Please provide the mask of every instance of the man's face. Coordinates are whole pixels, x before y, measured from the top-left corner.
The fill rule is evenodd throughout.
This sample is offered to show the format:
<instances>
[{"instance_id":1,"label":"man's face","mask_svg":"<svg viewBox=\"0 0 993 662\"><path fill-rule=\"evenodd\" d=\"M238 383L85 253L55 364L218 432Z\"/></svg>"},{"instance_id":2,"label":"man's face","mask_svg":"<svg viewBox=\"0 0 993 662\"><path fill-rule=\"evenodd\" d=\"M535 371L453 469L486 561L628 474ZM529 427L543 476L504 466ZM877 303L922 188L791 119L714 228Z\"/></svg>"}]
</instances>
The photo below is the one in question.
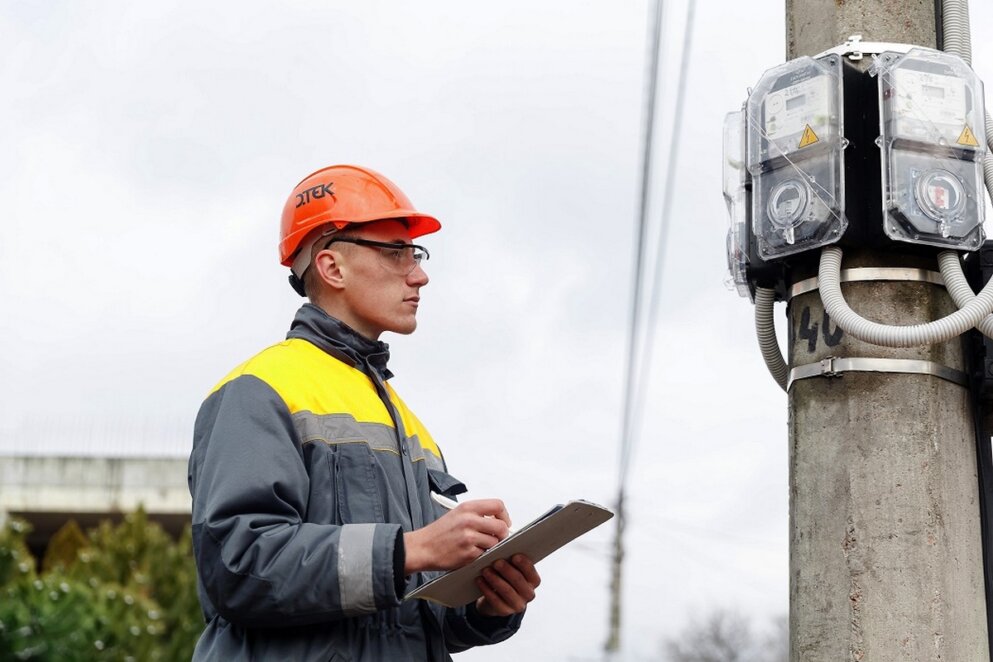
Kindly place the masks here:
<instances>
[{"instance_id":1,"label":"man's face","mask_svg":"<svg viewBox=\"0 0 993 662\"><path fill-rule=\"evenodd\" d=\"M428 277L420 264L406 275L391 265L382 248L333 242L329 248L336 254L344 285L340 299L343 305L344 321L366 337L377 340L384 330L407 335L415 330L420 288L428 283ZM382 220L361 225L351 236L374 241L409 244L412 240L404 222L393 220Z\"/></svg>"}]
</instances>

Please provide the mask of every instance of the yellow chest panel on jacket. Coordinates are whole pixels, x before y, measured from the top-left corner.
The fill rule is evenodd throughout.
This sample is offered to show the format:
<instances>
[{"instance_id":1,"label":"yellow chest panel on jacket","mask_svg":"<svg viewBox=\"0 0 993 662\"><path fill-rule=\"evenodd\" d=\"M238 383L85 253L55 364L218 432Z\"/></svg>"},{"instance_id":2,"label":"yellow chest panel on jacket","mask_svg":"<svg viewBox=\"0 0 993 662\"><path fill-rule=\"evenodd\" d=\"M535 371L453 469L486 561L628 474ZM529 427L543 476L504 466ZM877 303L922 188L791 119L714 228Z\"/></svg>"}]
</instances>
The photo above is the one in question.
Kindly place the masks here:
<instances>
[{"instance_id":1,"label":"yellow chest panel on jacket","mask_svg":"<svg viewBox=\"0 0 993 662\"><path fill-rule=\"evenodd\" d=\"M316 415L329 414L351 414L358 422L382 424L394 428L393 422L371 379L361 371L335 358L306 340L289 339L266 349L234 369L212 389L212 393L240 376L251 375L265 382L278 393L292 414L306 410ZM407 436L417 435L423 448L440 458L442 454L428 432L387 383L386 388L392 403L399 413Z\"/></svg>"}]
</instances>

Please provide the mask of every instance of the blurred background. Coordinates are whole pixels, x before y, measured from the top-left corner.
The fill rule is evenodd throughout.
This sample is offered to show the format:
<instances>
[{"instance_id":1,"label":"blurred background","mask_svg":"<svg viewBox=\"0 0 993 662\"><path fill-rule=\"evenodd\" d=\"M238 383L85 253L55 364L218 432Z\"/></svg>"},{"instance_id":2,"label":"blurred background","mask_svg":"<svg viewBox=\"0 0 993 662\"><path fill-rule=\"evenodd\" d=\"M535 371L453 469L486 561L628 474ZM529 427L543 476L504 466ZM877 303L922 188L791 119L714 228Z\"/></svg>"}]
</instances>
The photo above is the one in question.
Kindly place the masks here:
<instances>
[{"instance_id":1,"label":"blurred background","mask_svg":"<svg viewBox=\"0 0 993 662\"><path fill-rule=\"evenodd\" d=\"M721 192L722 122L764 72L785 59L783 2L665 2L648 196L647 274L641 303L658 307L638 328L639 398L622 458L622 419L645 124L645 99L654 3L564 2L263 2L42 3L0 2L0 213L4 231L0 246L0 455L44 457L186 458L196 409L211 387L235 365L283 337L301 299L289 288L276 251L279 215L291 188L309 172L333 163L365 164L394 180L420 209L440 218L443 230L423 240L432 252L415 335L390 337L394 386L432 432L471 497L501 497L519 525L571 498L613 505L622 479L628 504L622 619L624 660L658 660L715 620L756 643L781 637L788 601L786 398L762 364L754 336L751 305L726 287L726 214ZM540 565L544 582L519 634L497 648L463 653L461 660L599 660L607 635L612 524L608 523ZM993 41L974 37L974 68L993 82ZM973 30L993 22L993 5L973 2Z\"/></svg>"}]
</instances>

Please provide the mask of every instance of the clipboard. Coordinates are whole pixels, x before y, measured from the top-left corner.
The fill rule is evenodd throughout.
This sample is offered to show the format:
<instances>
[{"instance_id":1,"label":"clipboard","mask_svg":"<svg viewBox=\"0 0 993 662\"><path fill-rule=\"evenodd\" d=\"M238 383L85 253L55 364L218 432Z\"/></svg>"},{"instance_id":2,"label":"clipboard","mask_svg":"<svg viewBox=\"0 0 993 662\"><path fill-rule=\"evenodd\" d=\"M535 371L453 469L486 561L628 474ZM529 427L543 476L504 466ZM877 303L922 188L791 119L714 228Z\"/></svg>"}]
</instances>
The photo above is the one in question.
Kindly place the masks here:
<instances>
[{"instance_id":1,"label":"clipboard","mask_svg":"<svg viewBox=\"0 0 993 662\"><path fill-rule=\"evenodd\" d=\"M458 607L474 601L482 595L475 581L484 568L499 560L505 560L518 553L526 555L536 564L553 552L613 517L614 513L608 508L583 500L574 500L562 505L556 506L499 543L465 566L448 572L418 587L406 595L404 599L423 599L433 601L449 607Z\"/></svg>"}]
</instances>

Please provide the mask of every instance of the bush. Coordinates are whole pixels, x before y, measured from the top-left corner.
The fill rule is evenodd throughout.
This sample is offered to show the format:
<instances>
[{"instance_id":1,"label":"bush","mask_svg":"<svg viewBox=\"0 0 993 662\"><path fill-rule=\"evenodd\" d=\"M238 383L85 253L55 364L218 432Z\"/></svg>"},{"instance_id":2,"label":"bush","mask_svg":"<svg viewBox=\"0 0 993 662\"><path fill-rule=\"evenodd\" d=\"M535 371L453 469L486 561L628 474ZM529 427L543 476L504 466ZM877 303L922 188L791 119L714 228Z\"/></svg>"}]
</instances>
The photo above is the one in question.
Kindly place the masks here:
<instances>
[{"instance_id":1,"label":"bush","mask_svg":"<svg viewBox=\"0 0 993 662\"><path fill-rule=\"evenodd\" d=\"M51 540L40 575L24 542L29 529L25 523L10 519L0 530L0 659L53 661L114 660L156 661L189 660L203 624L196 593L196 578L188 526L176 543L140 509L116 525L106 521L84 536L74 521L67 523Z\"/></svg>"}]
</instances>

